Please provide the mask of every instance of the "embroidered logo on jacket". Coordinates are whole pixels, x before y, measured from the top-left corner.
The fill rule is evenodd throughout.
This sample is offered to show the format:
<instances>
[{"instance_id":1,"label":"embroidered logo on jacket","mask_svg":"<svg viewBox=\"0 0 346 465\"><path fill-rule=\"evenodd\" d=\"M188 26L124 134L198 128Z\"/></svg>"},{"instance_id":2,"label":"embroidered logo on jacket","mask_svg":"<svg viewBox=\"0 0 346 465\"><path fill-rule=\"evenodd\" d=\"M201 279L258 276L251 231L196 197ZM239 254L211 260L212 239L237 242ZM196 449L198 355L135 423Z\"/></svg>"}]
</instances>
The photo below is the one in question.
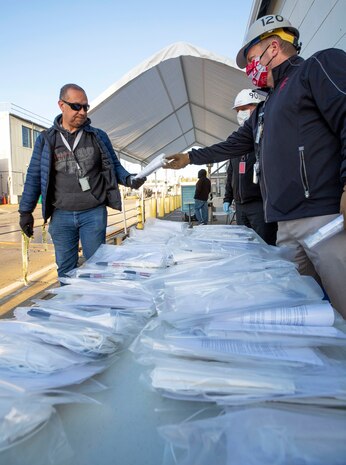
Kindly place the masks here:
<instances>
[{"instance_id":1,"label":"embroidered logo on jacket","mask_svg":"<svg viewBox=\"0 0 346 465\"><path fill-rule=\"evenodd\" d=\"M279 87L279 92L281 92L286 85L288 81L289 78L287 76L282 82Z\"/></svg>"}]
</instances>

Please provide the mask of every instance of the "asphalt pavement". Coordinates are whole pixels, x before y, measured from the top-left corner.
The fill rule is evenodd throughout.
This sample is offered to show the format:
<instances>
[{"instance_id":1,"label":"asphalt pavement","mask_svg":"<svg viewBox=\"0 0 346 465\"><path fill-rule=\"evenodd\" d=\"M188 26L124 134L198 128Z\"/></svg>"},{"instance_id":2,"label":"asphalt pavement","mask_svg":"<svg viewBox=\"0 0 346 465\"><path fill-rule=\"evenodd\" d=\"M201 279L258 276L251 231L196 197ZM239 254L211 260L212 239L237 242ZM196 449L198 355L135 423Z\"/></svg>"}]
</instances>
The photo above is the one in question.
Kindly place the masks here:
<instances>
[{"instance_id":1,"label":"asphalt pavement","mask_svg":"<svg viewBox=\"0 0 346 465\"><path fill-rule=\"evenodd\" d=\"M18 205L0 205L0 261L1 265L0 282L0 315L7 315L7 312L20 304L26 303L29 299L48 287L57 284L57 277L53 244L47 228L47 243L42 243L42 228L43 222L41 212L41 205L38 205L34 212L34 236L29 243L28 279L29 285L25 286L23 277L22 242L22 234L19 225ZM108 224L107 233L116 234L123 226L123 214L109 209L108 216ZM136 223L136 200L125 199L126 215L128 227Z\"/></svg>"}]
</instances>

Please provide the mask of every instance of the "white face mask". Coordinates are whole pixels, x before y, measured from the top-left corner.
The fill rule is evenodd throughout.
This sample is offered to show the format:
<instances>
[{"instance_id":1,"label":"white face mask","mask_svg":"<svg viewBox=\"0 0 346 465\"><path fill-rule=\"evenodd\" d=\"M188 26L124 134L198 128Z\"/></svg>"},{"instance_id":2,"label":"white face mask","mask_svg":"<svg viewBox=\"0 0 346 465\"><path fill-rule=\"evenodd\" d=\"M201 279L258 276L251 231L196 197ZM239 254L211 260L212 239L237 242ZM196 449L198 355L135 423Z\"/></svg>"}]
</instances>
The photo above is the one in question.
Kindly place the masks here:
<instances>
[{"instance_id":1,"label":"white face mask","mask_svg":"<svg viewBox=\"0 0 346 465\"><path fill-rule=\"evenodd\" d=\"M239 110L237 113L237 119L240 126L242 126L245 122L249 118L251 114L250 109L246 109L248 110Z\"/></svg>"}]
</instances>

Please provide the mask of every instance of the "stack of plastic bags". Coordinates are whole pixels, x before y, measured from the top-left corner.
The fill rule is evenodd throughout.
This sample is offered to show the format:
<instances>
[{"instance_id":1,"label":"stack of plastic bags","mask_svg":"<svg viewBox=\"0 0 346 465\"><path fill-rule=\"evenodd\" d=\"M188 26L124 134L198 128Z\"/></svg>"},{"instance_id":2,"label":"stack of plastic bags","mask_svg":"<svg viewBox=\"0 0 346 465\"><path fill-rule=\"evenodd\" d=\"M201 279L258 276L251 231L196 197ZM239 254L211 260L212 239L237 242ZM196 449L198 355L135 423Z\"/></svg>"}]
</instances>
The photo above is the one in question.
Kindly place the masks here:
<instances>
[{"instance_id":1,"label":"stack of plastic bags","mask_svg":"<svg viewBox=\"0 0 346 465\"><path fill-rule=\"evenodd\" d=\"M33 307L20 307L15 310L15 320L0 320L0 395L2 419L6 428L0 430L0 448L11 454L10 446L53 422L55 434L50 436L56 445L64 436L53 407L54 403L92 401L84 393L106 388L92 377L104 370L129 346L139 362L145 364L147 384L162 395L176 399L212 402L224 408L237 408L221 417L207 420L204 424L189 421L184 424L162 428L161 432L166 439L169 453L165 455L164 465L200 463L218 463L219 455L228 459L219 463L295 463L296 457L307 458L306 463L343 463L336 461L314 462L314 452L308 443L299 443L299 432L294 426L299 419L292 403L344 407L346 400L346 340L344 324L328 302L323 301L323 292L312 278L301 277L289 259L289 251L266 245L251 229L235 226L204 226L188 229L186 224L151 219L143 231L131 230L130 238L121 246L102 245L93 256L64 280L65 286L51 290L51 299L35 300ZM343 425L338 413L318 407L307 411L305 406L301 414L306 428L316 420L319 430L304 438L325 441L325 448L321 447L321 457L326 457L331 447L337 448L329 457L338 458L343 450L337 434L334 441L322 433L321 419L326 418L332 432ZM260 413L263 417L262 424L267 425L260 443L248 441L231 454L249 418ZM286 402L284 413L251 410L248 405L264 401ZM292 444L282 441L271 455L267 445L276 440L277 429L285 427ZM259 450L258 461L247 461L246 451ZM212 444L201 447L201 437L211 438L216 430ZM70 453L65 438L62 457ZM81 387L72 393L67 388L72 385ZM231 427L233 420L241 428L236 431ZM278 448L285 460L277 459ZM53 456L52 465L59 463Z\"/></svg>"},{"instance_id":2,"label":"stack of plastic bags","mask_svg":"<svg viewBox=\"0 0 346 465\"><path fill-rule=\"evenodd\" d=\"M119 246L106 245L108 244L101 245L94 255L80 267L69 273L69 276L97 282L109 282L114 283L126 280L132 281L145 279L153 275L160 269L165 268L173 264L173 256L163 244L136 243L126 244Z\"/></svg>"},{"instance_id":3,"label":"stack of plastic bags","mask_svg":"<svg viewBox=\"0 0 346 465\"><path fill-rule=\"evenodd\" d=\"M126 349L156 310L151 292L142 286L141 282L157 269L167 267L171 259L163 249L135 245L131 247L103 246L81 272L82 277L78 278L79 268L70 274L74 277L64 279L66 286L50 289L51 299L35 300L33 307L18 307L15 311L15 319L0 319L0 420L3 427L0 431L0 462L17 464L28 463L27 458L16 454L13 446L31 436L37 431L48 428L50 432L51 446L55 440L56 455L50 452L50 465L64 463L63 458L69 456L71 452L60 422L55 412L54 404L65 402L96 402L86 394L107 388L93 377L108 368L117 358L120 352ZM46 465L47 457L43 454L42 465ZM108 274L106 278L102 276L108 267ZM30 456L30 450L24 448Z\"/></svg>"},{"instance_id":4,"label":"stack of plastic bags","mask_svg":"<svg viewBox=\"0 0 346 465\"><path fill-rule=\"evenodd\" d=\"M338 359L346 347L345 326L339 320L339 328L334 326L336 315L329 302L323 301L323 291L312 278L300 276L294 265L279 255L275 248L264 245L249 228L235 228L236 245L241 237L252 243L251 251L246 247L240 256L228 255L224 250L225 258L216 262L200 261L194 272L191 263L174 267L148 279L145 284L153 292L159 316L156 320L148 323L131 348L140 362L154 366L148 377L151 386L168 397L213 401L223 405L236 405L275 399L300 402L307 399L324 404L342 405L346 399L346 364ZM205 227L195 228L189 238L210 240L216 230L225 231L233 227Z\"/></svg>"},{"instance_id":5,"label":"stack of plastic bags","mask_svg":"<svg viewBox=\"0 0 346 465\"><path fill-rule=\"evenodd\" d=\"M195 261L181 262L162 270L145 281L145 285L153 294L158 314L155 320L149 322L131 346L137 360L147 367L145 377L147 384L160 394L175 399L213 402L225 409L233 408L229 414L200 422L187 421L182 424L163 427L160 431L167 441L164 465L173 464L207 463L288 464L344 463L344 445L340 428L345 428L345 421L339 411L327 407L346 407L346 327L342 319L324 298L324 293L312 278L300 276L292 263L288 261L289 251L265 245L250 229L237 227L201 226L170 238L167 244L174 256L202 252L218 258L212 259L202 255ZM284 411L266 409L250 410L249 405L267 401L285 403ZM264 431L259 443L253 438L261 427ZM249 428L258 414L262 415L259 425ZM324 419L335 434L323 431ZM313 449L314 440L321 443L319 448ZM278 429L284 431L276 438ZM301 420L303 427L296 428ZM299 403L299 411L293 405Z\"/></svg>"}]
</instances>

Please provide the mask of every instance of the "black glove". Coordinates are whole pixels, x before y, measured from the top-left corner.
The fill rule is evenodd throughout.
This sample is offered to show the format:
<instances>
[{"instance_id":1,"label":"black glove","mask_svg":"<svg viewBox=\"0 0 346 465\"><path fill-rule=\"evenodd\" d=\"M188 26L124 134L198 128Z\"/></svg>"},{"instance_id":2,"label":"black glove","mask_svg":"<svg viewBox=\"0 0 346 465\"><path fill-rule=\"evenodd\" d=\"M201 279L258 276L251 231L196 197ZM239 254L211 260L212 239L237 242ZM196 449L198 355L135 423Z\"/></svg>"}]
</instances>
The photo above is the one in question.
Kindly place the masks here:
<instances>
[{"instance_id":1,"label":"black glove","mask_svg":"<svg viewBox=\"0 0 346 465\"><path fill-rule=\"evenodd\" d=\"M19 212L20 214L20 218L19 223L20 227L24 233L27 237L31 237L33 236L34 218L31 212Z\"/></svg>"},{"instance_id":2,"label":"black glove","mask_svg":"<svg viewBox=\"0 0 346 465\"><path fill-rule=\"evenodd\" d=\"M127 176L126 181L126 185L134 189L139 189L144 183L147 179L146 177L142 178L139 178L135 179L135 176L137 176L133 174L129 176Z\"/></svg>"}]
</instances>

